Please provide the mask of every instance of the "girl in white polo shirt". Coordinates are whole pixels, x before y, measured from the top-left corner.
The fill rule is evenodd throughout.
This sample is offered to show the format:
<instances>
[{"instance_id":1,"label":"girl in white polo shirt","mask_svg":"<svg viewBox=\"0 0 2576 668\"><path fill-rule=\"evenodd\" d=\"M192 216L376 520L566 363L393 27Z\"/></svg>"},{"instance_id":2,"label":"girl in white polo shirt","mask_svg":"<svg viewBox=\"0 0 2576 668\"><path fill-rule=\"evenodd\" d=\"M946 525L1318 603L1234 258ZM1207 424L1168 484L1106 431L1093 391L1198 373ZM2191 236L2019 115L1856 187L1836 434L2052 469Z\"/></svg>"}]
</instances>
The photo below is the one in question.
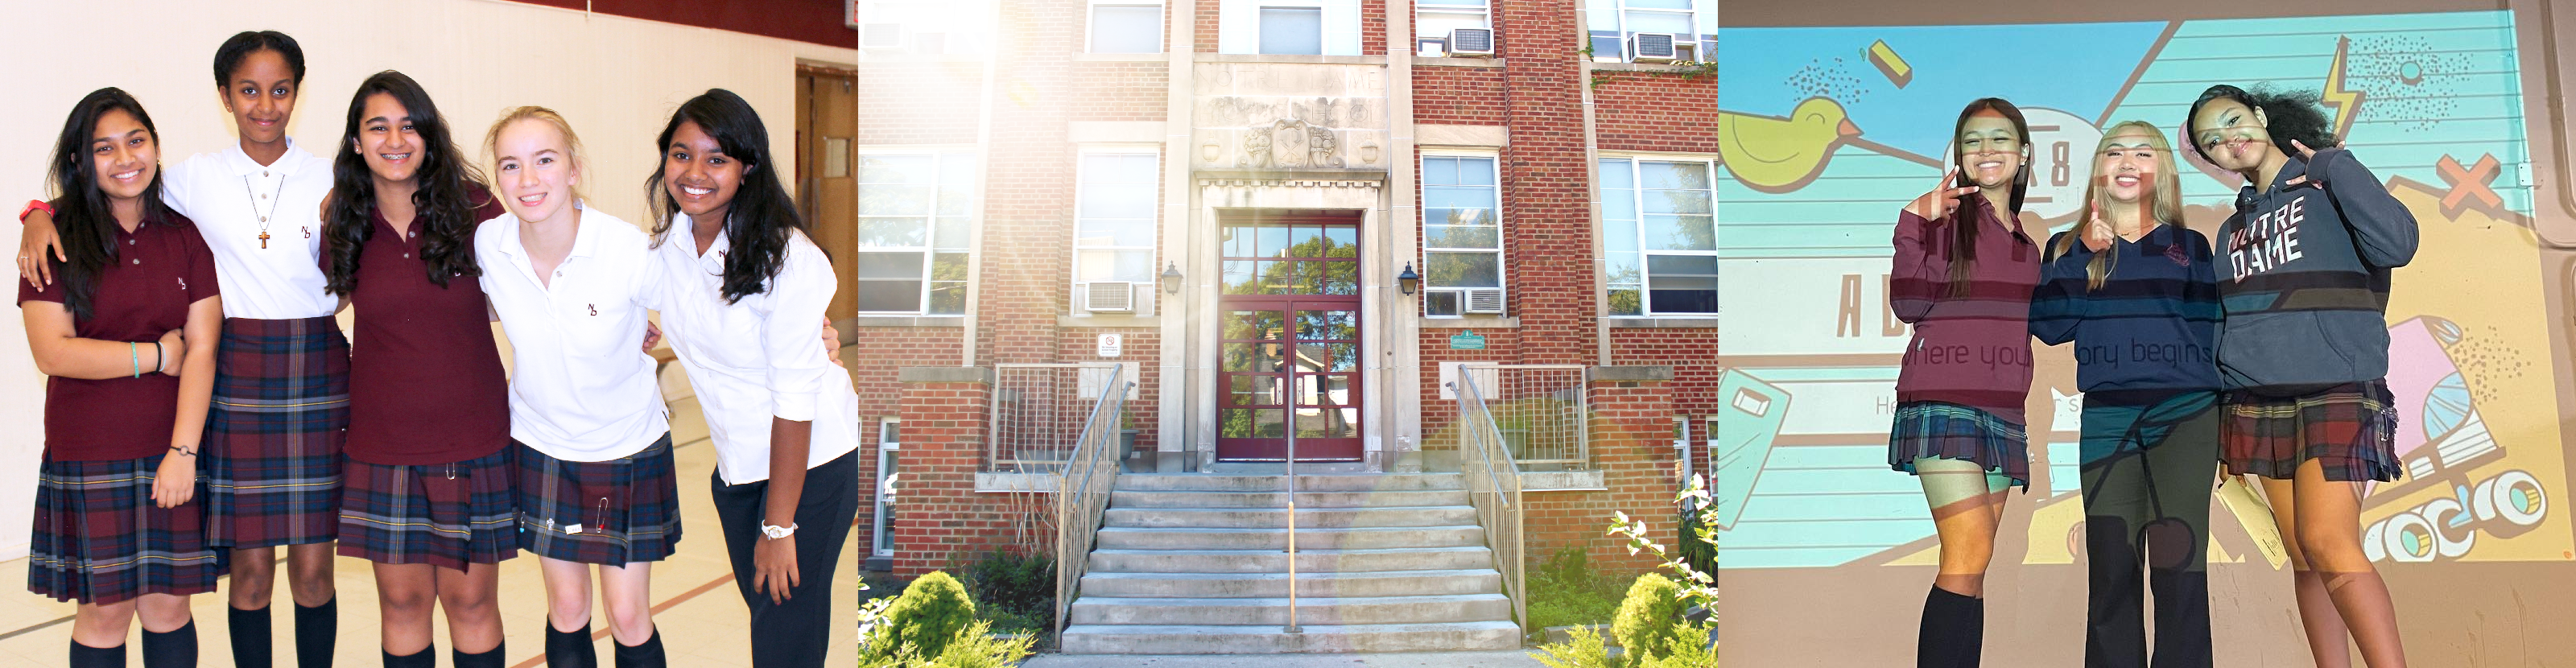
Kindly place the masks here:
<instances>
[{"instance_id":1,"label":"girl in white polo shirt","mask_svg":"<svg viewBox=\"0 0 2576 668\"><path fill-rule=\"evenodd\" d=\"M509 213L482 223L474 236L482 286L511 344L510 427L519 468L520 547L540 557L550 608L546 653L550 666L597 666L589 628L593 565L616 643L616 666L654 668L666 665L650 611L648 581L651 563L669 556L682 535L669 430L651 358L641 351L647 309L658 309L664 292L641 229L579 202L582 155L578 138L561 115L540 106L511 109L492 127L485 146L494 160L492 179Z\"/></svg>"},{"instance_id":2,"label":"girl in white polo shirt","mask_svg":"<svg viewBox=\"0 0 2576 668\"><path fill-rule=\"evenodd\" d=\"M739 590L751 610L751 658L756 668L822 668L832 622L831 584L858 505L856 398L848 373L827 360L810 329L833 299L837 283L829 258L811 241L768 152L769 136L752 106L730 91L713 89L680 105L655 143L663 162L648 181L648 198L657 203L654 262L667 295L661 307L664 326L703 407L717 456L717 469L710 483Z\"/></svg>"}]
</instances>

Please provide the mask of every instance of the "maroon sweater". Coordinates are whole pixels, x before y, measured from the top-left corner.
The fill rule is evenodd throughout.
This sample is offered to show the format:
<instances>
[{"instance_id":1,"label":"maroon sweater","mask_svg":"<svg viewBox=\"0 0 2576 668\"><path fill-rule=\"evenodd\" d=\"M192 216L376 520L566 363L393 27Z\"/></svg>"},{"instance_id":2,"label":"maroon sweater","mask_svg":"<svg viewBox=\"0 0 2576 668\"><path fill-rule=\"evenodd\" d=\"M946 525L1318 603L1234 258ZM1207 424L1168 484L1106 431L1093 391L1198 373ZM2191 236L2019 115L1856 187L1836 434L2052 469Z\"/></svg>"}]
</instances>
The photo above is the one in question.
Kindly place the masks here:
<instances>
[{"instance_id":1,"label":"maroon sweater","mask_svg":"<svg viewBox=\"0 0 2576 668\"><path fill-rule=\"evenodd\" d=\"M2025 426L2024 404L2032 379L2031 337L2027 326L2031 296L2040 279L2041 251L2016 220L2009 224L1996 218L1978 195L1963 197L1962 209L1978 212L1979 229L1965 295L1954 296L1949 279L1952 232L1949 221L1928 221L1909 212L1901 214L1894 238L1893 272L1890 279L1890 304L1896 317L1913 325L1913 336L1906 349L1897 386L1897 402L1941 402L1976 408Z\"/></svg>"}]
</instances>

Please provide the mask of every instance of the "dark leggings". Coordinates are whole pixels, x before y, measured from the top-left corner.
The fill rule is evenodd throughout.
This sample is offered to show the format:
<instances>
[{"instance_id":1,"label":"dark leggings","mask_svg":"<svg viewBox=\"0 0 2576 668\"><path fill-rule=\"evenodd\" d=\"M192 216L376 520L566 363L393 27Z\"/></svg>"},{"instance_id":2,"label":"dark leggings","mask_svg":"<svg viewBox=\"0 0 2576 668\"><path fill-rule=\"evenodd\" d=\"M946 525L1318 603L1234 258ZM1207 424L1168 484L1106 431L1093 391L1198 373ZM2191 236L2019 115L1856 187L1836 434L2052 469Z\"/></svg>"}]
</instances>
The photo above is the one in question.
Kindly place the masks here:
<instances>
[{"instance_id":1,"label":"dark leggings","mask_svg":"<svg viewBox=\"0 0 2576 668\"><path fill-rule=\"evenodd\" d=\"M2152 587L2155 606L2154 668L2206 668L2212 663L2207 574L2208 513L2217 463L2218 417L2213 393L2194 392L2174 395L2135 397L2104 393L2087 394L2084 407L2081 476L2090 577L2086 661L2088 668L2142 668L2149 665L2141 590Z\"/></svg>"}]
</instances>

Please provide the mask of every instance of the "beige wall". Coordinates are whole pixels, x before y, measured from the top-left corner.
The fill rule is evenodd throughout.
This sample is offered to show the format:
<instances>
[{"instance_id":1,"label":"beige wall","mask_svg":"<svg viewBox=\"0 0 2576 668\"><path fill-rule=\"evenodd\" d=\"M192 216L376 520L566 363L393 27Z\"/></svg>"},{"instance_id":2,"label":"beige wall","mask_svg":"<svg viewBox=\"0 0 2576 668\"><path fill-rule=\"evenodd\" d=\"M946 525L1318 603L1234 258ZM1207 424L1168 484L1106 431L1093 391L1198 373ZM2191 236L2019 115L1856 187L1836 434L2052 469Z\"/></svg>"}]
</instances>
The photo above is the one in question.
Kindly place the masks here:
<instances>
[{"instance_id":1,"label":"beige wall","mask_svg":"<svg viewBox=\"0 0 2576 668\"><path fill-rule=\"evenodd\" d=\"M65 114L84 93L105 86L123 87L145 103L162 133L165 166L195 153L219 151L235 141L229 116L219 106L211 71L212 52L227 36L242 30L273 29L295 36L306 52L308 71L290 131L299 144L320 155L339 140L347 102L358 82L375 71L398 68L428 88L468 150L481 159L479 143L488 124L508 106L536 104L562 111L582 136L591 154L583 188L600 210L642 224L645 216L642 182L654 166L650 143L676 104L710 87L727 87L753 103L769 126L774 152L792 157L794 149L794 66L799 60L848 66L856 61L855 51L786 40L493 0L298 0L239 2L94 0L58 3L10 2L11 38L0 42L0 62L14 63L0 153L0 200L12 214L27 199L44 195L44 163ZM17 317L0 327L0 439L0 560L26 554L35 471L42 444L43 377L33 369ZM15 239L15 226L0 225L1 237ZM793 159L781 159L779 168L793 171Z\"/></svg>"}]
</instances>

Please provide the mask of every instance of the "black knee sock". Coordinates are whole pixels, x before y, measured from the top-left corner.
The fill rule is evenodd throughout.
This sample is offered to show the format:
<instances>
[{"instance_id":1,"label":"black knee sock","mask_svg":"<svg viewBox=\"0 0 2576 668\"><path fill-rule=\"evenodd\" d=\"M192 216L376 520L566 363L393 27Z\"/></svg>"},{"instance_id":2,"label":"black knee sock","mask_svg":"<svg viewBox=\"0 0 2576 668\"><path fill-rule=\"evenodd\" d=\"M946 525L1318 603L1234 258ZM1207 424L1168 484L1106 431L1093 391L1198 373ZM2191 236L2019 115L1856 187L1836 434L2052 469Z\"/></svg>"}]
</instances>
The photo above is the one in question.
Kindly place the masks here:
<instances>
[{"instance_id":1,"label":"black knee sock","mask_svg":"<svg viewBox=\"0 0 2576 668\"><path fill-rule=\"evenodd\" d=\"M1984 634L1985 608L1983 598L1971 597L1966 600L1965 612L1967 623L1966 631L1962 638L1957 665L1961 668L1976 668L1981 665L1981 657Z\"/></svg>"},{"instance_id":2,"label":"black knee sock","mask_svg":"<svg viewBox=\"0 0 2576 668\"><path fill-rule=\"evenodd\" d=\"M1973 668L1978 665L1981 653L1983 610L1982 600L1948 591L1936 586L1928 593L1919 625L1916 665L1920 668Z\"/></svg>"},{"instance_id":3,"label":"black knee sock","mask_svg":"<svg viewBox=\"0 0 2576 668\"><path fill-rule=\"evenodd\" d=\"M199 650L195 626L192 621L179 628L168 632L153 632L145 629L142 634L142 653L145 668L194 668L198 663Z\"/></svg>"},{"instance_id":4,"label":"black knee sock","mask_svg":"<svg viewBox=\"0 0 2576 668\"><path fill-rule=\"evenodd\" d=\"M466 653L460 650L452 650L452 659L454 668L503 668L506 642L495 644L492 649L479 653Z\"/></svg>"},{"instance_id":5,"label":"black knee sock","mask_svg":"<svg viewBox=\"0 0 2576 668\"><path fill-rule=\"evenodd\" d=\"M585 624L577 631L556 630L550 620L547 625L547 634L545 654L549 668L594 668L598 665L595 648L592 641L590 625Z\"/></svg>"},{"instance_id":6,"label":"black knee sock","mask_svg":"<svg viewBox=\"0 0 2576 668\"><path fill-rule=\"evenodd\" d=\"M633 646L615 644L615 668L667 668L667 662L656 628L643 643Z\"/></svg>"},{"instance_id":7,"label":"black knee sock","mask_svg":"<svg viewBox=\"0 0 2576 668\"><path fill-rule=\"evenodd\" d=\"M70 642L69 668L124 668L126 664L126 655L125 646L121 644L111 648L98 648L85 646L75 641Z\"/></svg>"},{"instance_id":8,"label":"black knee sock","mask_svg":"<svg viewBox=\"0 0 2576 668\"><path fill-rule=\"evenodd\" d=\"M383 668L435 668L435 645L434 641L421 650L408 655L396 655L389 652L383 652Z\"/></svg>"},{"instance_id":9,"label":"black knee sock","mask_svg":"<svg viewBox=\"0 0 2576 668\"><path fill-rule=\"evenodd\" d=\"M336 642L338 616L335 597L318 606L312 607L295 606L296 642L299 668L328 668L332 666Z\"/></svg>"},{"instance_id":10,"label":"black knee sock","mask_svg":"<svg viewBox=\"0 0 2576 668\"><path fill-rule=\"evenodd\" d=\"M237 668L268 668L272 665L270 609L265 607L255 610L228 608L228 630L234 662Z\"/></svg>"}]
</instances>

